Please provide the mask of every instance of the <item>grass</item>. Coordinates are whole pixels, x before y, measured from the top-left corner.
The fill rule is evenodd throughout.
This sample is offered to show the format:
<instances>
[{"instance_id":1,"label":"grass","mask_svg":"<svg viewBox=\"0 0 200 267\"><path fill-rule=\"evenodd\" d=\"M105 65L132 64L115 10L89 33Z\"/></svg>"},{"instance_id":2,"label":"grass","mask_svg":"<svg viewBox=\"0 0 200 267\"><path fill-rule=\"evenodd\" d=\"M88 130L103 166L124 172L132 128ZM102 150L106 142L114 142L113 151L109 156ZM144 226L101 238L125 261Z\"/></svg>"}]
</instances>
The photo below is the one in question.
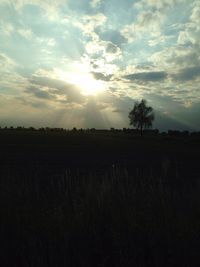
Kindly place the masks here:
<instances>
[{"instance_id":1,"label":"grass","mask_svg":"<svg viewBox=\"0 0 200 267\"><path fill-rule=\"evenodd\" d=\"M89 135L83 136L68 135L59 138L54 136L45 136L50 142L44 143L41 136L34 137L35 132L32 137L28 136L24 138L13 136L1 138L2 157L0 172L0 197L1 209L0 238L1 249L0 254L0 266L21 266L51 266L124 266L159 266L200 266L199 250L200 246L200 206L199 195L200 189L198 159L198 144L193 140L185 143L178 141L166 142L162 139L148 138L147 139Z\"/></svg>"}]
</instances>

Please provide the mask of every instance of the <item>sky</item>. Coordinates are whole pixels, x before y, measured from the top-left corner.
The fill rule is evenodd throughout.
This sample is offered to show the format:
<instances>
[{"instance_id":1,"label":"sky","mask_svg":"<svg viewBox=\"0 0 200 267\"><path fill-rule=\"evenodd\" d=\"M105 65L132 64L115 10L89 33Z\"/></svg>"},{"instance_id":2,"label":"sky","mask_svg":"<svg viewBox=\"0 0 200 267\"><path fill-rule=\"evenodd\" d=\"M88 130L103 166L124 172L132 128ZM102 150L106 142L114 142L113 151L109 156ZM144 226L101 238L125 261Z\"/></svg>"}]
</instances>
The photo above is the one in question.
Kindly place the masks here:
<instances>
[{"instance_id":1,"label":"sky","mask_svg":"<svg viewBox=\"0 0 200 267\"><path fill-rule=\"evenodd\" d=\"M56 0L0 0L0 126L51 127L76 128L94 128L99 129L112 127L117 128L130 127L128 116L136 100L146 99L148 104L154 108L155 116L153 127L165 131L169 129L200 131L200 0L194 0Z\"/></svg>"}]
</instances>

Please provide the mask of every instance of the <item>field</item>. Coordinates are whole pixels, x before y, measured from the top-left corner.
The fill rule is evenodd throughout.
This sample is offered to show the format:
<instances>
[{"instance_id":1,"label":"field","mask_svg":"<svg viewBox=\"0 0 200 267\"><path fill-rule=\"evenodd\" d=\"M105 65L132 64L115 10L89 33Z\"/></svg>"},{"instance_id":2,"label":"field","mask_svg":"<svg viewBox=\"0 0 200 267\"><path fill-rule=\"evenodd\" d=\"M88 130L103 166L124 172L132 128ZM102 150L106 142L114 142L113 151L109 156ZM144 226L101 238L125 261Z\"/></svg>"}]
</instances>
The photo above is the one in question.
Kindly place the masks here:
<instances>
[{"instance_id":1,"label":"field","mask_svg":"<svg viewBox=\"0 0 200 267\"><path fill-rule=\"evenodd\" d=\"M122 132L102 131L87 132L83 131L73 131L65 132L10 130L0 130L0 194L1 202L0 241L1 247L0 266L25 266L29 267L48 266L117 266L141 266L173 266L190 267L200 266L200 137L190 136L147 135L143 137Z\"/></svg>"}]
</instances>

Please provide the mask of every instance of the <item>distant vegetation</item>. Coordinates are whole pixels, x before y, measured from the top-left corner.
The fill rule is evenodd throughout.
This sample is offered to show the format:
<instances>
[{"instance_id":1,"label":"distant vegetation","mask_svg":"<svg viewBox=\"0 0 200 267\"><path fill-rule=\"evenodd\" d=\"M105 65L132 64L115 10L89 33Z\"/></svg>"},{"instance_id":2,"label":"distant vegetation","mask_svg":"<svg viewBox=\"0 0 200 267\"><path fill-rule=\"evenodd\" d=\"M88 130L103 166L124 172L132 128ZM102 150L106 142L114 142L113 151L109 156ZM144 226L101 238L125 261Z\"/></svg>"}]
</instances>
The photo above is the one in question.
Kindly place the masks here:
<instances>
[{"instance_id":1,"label":"distant vegetation","mask_svg":"<svg viewBox=\"0 0 200 267\"><path fill-rule=\"evenodd\" d=\"M108 133L106 134L113 133L124 133L136 135L140 135L141 133L139 129L124 128L120 129L114 128L113 127L109 129L101 129L89 128L85 129L81 128L77 128L75 127L71 129L61 128L42 127L40 128L28 127L24 127L20 126L16 127L11 126L9 127L5 126L7 127L0 127L0 132L4 132L7 131L11 132L11 131L32 132L43 132L50 133L48 132L67 133L95 133ZM191 132L186 130L182 131L176 130L169 130L166 132L161 132L157 129L144 129L142 133L148 135L177 136L184 136L182 137L191 136L200 136L200 131Z\"/></svg>"}]
</instances>

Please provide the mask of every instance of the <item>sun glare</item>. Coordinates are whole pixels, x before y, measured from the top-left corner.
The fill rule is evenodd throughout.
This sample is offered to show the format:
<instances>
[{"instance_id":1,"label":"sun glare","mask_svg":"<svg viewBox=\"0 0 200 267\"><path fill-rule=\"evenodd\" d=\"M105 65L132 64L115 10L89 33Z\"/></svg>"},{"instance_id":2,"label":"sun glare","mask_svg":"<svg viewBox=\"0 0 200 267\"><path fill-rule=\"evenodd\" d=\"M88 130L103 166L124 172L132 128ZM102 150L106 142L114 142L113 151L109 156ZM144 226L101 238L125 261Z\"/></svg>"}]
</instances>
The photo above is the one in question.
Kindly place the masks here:
<instances>
[{"instance_id":1,"label":"sun glare","mask_svg":"<svg viewBox=\"0 0 200 267\"><path fill-rule=\"evenodd\" d=\"M65 81L69 83L73 84L80 88L82 94L85 95L96 95L102 92L106 89L105 82L100 80L96 80L93 76L93 75L87 72L79 71L75 71L71 72L65 72L67 73L62 72L61 76L60 78Z\"/></svg>"},{"instance_id":2,"label":"sun glare","mask_svg":"<svg viewBox=\"0 0 200 267\"><path fill-rule=\"evenodd\" d=\"M103 81L97 80L95 80L93 76L91 74L87 73L71 73L71 76L69 77L70 82L76 85L80 88L82 93L85 95L95 95L105 90L105 86Z\"/></svg>"}]
</instances>

